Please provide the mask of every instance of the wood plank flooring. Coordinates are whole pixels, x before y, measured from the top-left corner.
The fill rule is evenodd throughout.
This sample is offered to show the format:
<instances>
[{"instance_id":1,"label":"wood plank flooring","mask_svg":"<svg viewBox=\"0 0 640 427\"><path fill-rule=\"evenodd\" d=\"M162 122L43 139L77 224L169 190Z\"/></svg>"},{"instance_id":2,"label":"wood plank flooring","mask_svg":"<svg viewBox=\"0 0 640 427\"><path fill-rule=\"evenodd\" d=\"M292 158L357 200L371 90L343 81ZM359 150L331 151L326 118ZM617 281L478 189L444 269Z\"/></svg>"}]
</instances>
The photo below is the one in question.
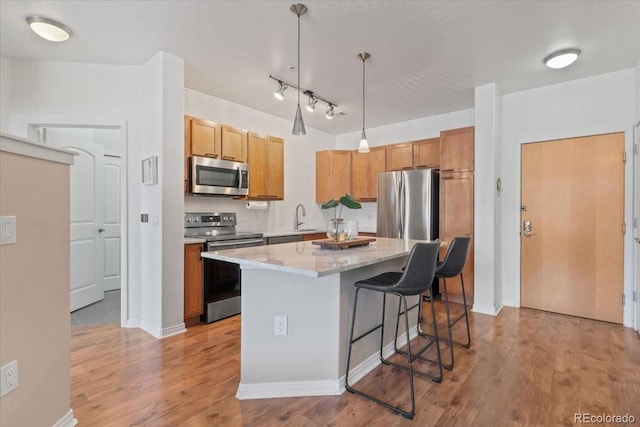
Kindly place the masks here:
<instances>
[{"instance_id":1,"label":"wood plank flooring","mask_svg":"<svg viewBox=\"0 0 640 427\"><path fill-rule=\"evenodd\" d=\"M420 378L415 378L417 412L413 422L347 391L339 396L268 399L239 401L235 396L240 377L240 315L208 325L191 326L186 333L158 341L139 329L122 329L117 325L72 327L71 378L72 408L80 426L412 426L575 426L574 414L587 412L596 415L633 415L640 424L640 338L635 331L618 325L524 309L504 308L498 317L471 313L472 349L455 348L456 364L452 372L446 371L442 385ZM406 373L381 365L356 384L384 397L396 396L397 402L408 401Z\"/></svg>"}]
</instances>

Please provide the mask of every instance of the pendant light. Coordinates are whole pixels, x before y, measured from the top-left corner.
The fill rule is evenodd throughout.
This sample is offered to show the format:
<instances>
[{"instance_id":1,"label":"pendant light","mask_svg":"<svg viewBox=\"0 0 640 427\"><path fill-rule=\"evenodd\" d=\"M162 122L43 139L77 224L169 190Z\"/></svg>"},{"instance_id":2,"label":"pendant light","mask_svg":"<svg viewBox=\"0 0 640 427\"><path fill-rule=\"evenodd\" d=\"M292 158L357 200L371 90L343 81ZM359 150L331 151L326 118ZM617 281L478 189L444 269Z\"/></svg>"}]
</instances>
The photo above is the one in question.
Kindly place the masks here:
<instances>
[{"instance_id":1,"label":"pendant light","mask_svg":"<svg viewBox=\"0 0 640 427\"><path fill-rule=\"evenodd\" d=\"M365 62L371 55L366 52L358 53L358 57L362 60L362 83L363 87L362 94L362 129L361 138L358 150L359 153L366 153L370 152L365 131Z\"/></svg>"},{"instance_id":2,"label":"pendant light","mask_svg":"<svg viewBox=\"0 0 640 427\"><path fill-rule=\"evenodd\" d=\"M306 135L305 125L304 124L300 106L300 16L306 13L308 9L305 5L298 3L291 5L290 10L298 16L298 23L297 68L297 73L298 99L297 106L292 133L294 135Z\"/></svg>"}]
</instances>

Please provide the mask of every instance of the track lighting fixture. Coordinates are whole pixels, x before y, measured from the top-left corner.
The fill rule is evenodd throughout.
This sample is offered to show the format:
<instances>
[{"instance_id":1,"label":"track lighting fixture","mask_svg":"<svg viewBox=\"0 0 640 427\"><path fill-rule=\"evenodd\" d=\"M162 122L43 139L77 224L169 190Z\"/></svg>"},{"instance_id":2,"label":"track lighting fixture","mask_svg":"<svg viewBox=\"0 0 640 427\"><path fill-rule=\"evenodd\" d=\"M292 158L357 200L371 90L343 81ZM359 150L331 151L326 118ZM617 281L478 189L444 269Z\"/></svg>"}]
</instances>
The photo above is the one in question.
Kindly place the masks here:
<instances>
[{"instance_id":1,"label":"track lighting fixture","mask_svg":"<svg viewBox=\"0 0 640 427\"><path fill-rule=\"evenodd\" d=\"M327 104L327 111L326 118L329 119L333 118L336 113L334 112L334 108L339 106L337 104L319 96L311 90L301 88L289 82L286 82L279 78L270 75L268 76L278 84L278 88L274 94L277 99L284 99L284 90L290 87L301 92L303 94L309 98L306 107L308 111L313 112L318 102L321 101ZM338 115L342 115L342 112L337 112Z\"/></svg>"},{"instance_id":2,"label":"track lighting fixture","mask_svg":"<svg viewBox=\"0 0 640 427\"><path fill-rule=\"evenodd\" d=\"M335 115L334 109L334 105L330 104L328 104L326 110L325 117L328 119L333 119Z\"/></svg>"},{"instance_id":3,"label":"track lighting fixture","mask_svg":"<svg viewBox=\"0 0 640 427\"><path fill-rule=\"evenodd\" d=\"M318 99L312 94L314 93L309 92L308 95L309 96L307 105L306 107L309 112L313 112L315 109Z\"/></svg>"},{"instance_id":4,"label":"track lighting fixture","mask_svg":"<svg viewBox=\"0 0 640 427\"><path fill-rule=\"evenodd\" d=\"M278 81L278 86L275 92L274 93L274 97L279 100L283 100L284 98L284 91L289 87L282 82L283 81Z\"/></svg>"}]
</instances>

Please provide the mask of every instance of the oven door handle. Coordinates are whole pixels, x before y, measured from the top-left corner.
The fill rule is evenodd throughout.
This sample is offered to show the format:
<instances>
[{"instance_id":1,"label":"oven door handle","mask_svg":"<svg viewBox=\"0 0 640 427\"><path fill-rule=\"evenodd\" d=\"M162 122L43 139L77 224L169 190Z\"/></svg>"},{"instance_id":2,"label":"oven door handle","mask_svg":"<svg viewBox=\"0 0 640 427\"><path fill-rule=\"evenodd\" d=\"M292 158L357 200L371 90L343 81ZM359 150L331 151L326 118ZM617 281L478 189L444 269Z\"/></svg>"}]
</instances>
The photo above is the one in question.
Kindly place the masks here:
<instances>
[{"instance_id":1,"label":"oven door handle","mask_svg":"<svg viewBox=\"0 0 640 427\"><path fill-rule=\"evenodd\" d=\"M239 180L238 190L241 190L242 188L242 183L243 185L242 178L242 171L240 166L239 165L237 169L238 171L238 182Z\"/></svg>"},{"instance_id":2,"label":"oven door handle","mask_svg":"<svg viewBox=\"0 0 640 427\"><path fill-rule=\"evenodd\" d=\"M217 247L231 246L235 245L254 244L260 243L260 244L264 243L264 239L254 239L252 240L236 241L225 243L210 243L208 244L208 248L209 250L213 250Z\"/></svg>"}]
</instances>

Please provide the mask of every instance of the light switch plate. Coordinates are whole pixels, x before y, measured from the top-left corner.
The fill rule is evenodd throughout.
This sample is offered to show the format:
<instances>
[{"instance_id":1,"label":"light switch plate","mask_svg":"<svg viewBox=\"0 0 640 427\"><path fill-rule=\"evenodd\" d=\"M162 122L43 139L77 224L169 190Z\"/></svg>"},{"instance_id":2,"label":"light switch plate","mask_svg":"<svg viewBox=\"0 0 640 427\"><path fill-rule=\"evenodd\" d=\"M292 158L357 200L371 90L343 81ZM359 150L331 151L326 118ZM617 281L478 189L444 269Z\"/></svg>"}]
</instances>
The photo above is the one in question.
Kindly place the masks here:
<instances>
[{"instance_id":1,"label":"light switch plate","mask_svg":"<svg viewBox=\"0 0 640 427\"><path fill-rule=\"evenodd\" d=\"M16 216L0 216L0 245L16 244Z\"/></svg>"}]
</instances>

